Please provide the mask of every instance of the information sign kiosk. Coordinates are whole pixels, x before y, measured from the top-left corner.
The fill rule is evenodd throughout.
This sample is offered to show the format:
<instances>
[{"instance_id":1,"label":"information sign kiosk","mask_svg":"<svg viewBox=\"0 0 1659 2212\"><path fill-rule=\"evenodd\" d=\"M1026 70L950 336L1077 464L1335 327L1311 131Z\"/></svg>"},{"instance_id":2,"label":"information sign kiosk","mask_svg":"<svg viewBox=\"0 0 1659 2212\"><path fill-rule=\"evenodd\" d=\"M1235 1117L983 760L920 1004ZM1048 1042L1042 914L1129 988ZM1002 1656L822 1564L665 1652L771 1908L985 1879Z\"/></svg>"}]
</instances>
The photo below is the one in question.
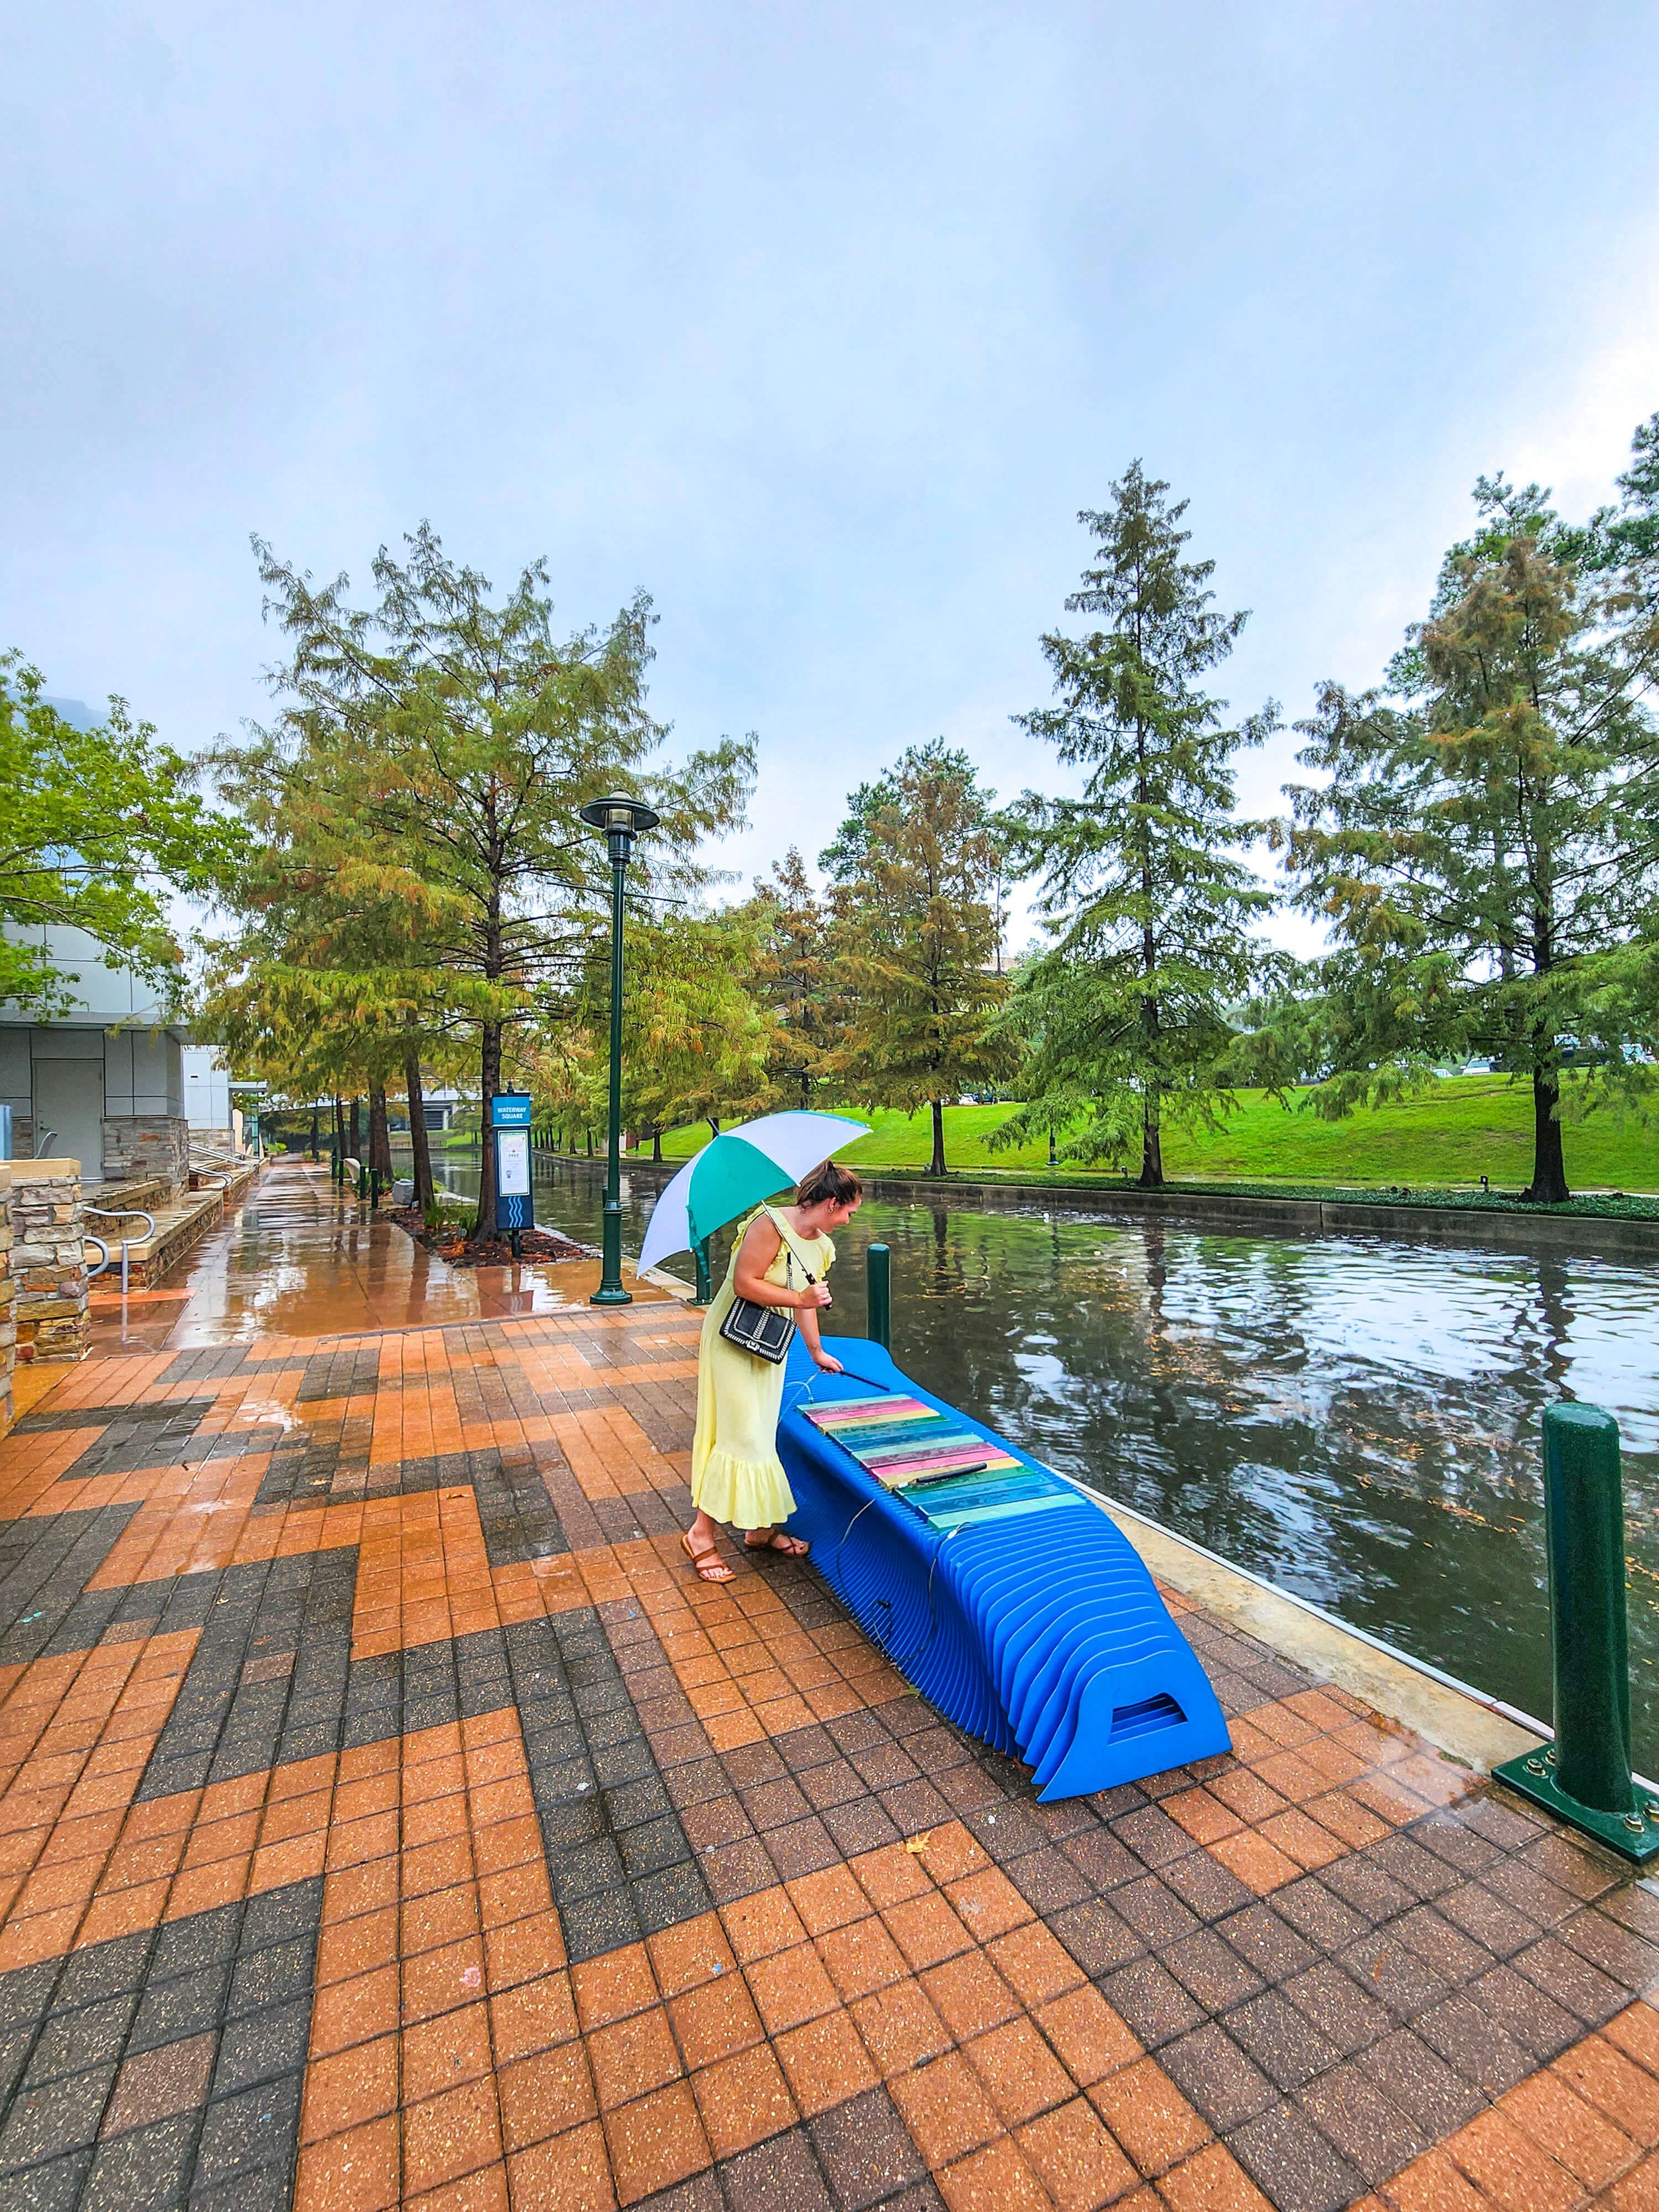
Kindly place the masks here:
<instances>
[{"instance_id":1,"label":"information sign kiosk","mask_svg":"<svg viewBox=\"0 0 1659 2212\"><path fill-rule=\"evenodd\" d=\"M520 1255L522 1231L534 1226L532 1191L531 1128L532 1101L529 1093L498 1093L490 1099L490 1124L495 1135L495 1217L498 1228L508 1232L514 1259Z\"/></svg>"}]
</instances>

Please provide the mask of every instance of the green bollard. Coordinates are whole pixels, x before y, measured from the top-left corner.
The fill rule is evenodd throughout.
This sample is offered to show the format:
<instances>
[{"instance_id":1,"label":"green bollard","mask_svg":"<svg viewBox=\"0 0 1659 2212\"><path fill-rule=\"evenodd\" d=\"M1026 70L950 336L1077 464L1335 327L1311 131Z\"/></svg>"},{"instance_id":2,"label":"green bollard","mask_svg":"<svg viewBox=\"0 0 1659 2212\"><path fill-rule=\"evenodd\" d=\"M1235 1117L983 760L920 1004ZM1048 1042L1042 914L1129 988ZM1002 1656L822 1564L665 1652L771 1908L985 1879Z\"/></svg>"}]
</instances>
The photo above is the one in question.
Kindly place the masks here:
<instances>
[{"instance_id":1,"label":"green bollard","mask_svg":"<svg viewBox=\"0 0 1659 2212\"><path fill-rule=\"evenodd\" d=\"M1613 1417L1596 1408L1567 1403L1547 1409L1543 1421L1547 1519L1552 1598L1557 1785L1566 1794L1597 1810L1626 1814L1638 1810L1631 1775L1625 1553L1620 1437Z\"/></svg>"},{"instance_id":2,"label":"green bollard","mask_svg":"<svg viewBox=\"0 0 1659 2212\"><path fill-rule=\"evenodd\" d=\"M1611 1414L1590 1406L1563 1401L1546 1409L1543 1418L1543 1463L1552 1632L1555 1740L1553 1746L1506 1762L1493 1770L1498 1778L1627 1857L1640 1862L1659 1854L1659 1808L1637 1791L1632 1778L1623 1501L1619 1431Z\"/></svg>"},{"instance_id":3,"label":"green bollard","mask_svg":"<svg viewBox=\"0 0 1659 2212\"><path fill-rule=\"evenodd\" d=\"M867 1338L886 1349L890 1349L890 1250L884 1243L872 1243L867 1249Z\"/></svg>"},{"instance_id":4,"label":"green bollard","mask_svg":"<svg viewBox=\"0 0 1659 2212\"><path fill-rule=\"evenodd\" d=\"M696 1242L692 1247L696 1269L696 1285L693 1304L706 1307L711 1301L713 1294L708 1240L704 1238Z\"/></svg>"}]
</instances>

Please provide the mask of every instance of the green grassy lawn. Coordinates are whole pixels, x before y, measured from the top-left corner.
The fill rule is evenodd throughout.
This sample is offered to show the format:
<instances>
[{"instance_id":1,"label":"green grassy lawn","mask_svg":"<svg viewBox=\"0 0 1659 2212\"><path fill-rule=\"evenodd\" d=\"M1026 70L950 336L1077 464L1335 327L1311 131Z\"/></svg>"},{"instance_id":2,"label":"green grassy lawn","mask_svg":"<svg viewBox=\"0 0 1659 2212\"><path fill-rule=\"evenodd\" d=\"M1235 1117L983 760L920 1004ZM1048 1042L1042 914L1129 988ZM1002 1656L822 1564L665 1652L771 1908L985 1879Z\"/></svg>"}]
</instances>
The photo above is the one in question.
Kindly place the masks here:
<instances>
[{"instance_id":1,"label":"green grassy lawn","mask_svg":"<svg viewBox=\"0 0 1659 2212\"><path fill-rule=\"evenodd\" d=\"M1165 1175L1172 1182L1278 1183L1353 1188L1405 1185L1414 1189L1476 1185L1484 1173L1497 1190L1518 1191L1531 1177L1531 1092L1498 1076L1470 1076L1443 1080L1410 1101L1328 1122L1300 1107L1294 1093L1288 1109L1259 1092L1243 1092L1220 1132L1168 1127L1164 1146ZM1659 1129L1596 1112L1565 1126L1567 1177L1575 1189L1659 1192ZM1001 1152L988 1150L988 1135L1015 1109L1006 1105L946 1109L946 1161L951 1171L1047 1176L1046 1141ZM930 1117L877 1109L860 1113L873 1124L872 1133L837 1155L853 1166L896 1170L925 1169L931 1152ZM665 1158L685 1158L708 1139L706 1123L665 1134ZM1076 1182L1103 1172L1061 1164L1057 1179Z\"/></svg>"}]
</instances>

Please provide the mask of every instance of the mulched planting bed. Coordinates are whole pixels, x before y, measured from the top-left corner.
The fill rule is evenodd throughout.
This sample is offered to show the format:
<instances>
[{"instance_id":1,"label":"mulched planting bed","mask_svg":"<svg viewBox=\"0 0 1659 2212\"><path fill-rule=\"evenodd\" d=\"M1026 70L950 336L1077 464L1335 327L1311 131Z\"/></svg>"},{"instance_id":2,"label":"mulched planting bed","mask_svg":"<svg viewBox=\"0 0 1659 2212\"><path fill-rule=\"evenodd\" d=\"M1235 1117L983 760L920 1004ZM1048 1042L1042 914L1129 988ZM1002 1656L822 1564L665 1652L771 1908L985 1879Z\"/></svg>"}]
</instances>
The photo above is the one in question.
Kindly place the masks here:
<instances>
[{"instance_id":1,"label":"mulched planting bed","mask_svg":"<svg viewBox=\"0 0 1659 2212\"><path fill-rule=\"evenodd\" d=\"M455 1266L501 1266L514 1264L514 1256L507 1234L502 1233L468 1245L460 1224L446 1224L436 1231L428 1230L421 1210L412 1207L389 1209L386 1216L424 1248ZM599 1250L552 1231L538 1229L520 1233L519 1258L525 1261L547 1262L599 1258Z\"/></svg>"}]
</instances>

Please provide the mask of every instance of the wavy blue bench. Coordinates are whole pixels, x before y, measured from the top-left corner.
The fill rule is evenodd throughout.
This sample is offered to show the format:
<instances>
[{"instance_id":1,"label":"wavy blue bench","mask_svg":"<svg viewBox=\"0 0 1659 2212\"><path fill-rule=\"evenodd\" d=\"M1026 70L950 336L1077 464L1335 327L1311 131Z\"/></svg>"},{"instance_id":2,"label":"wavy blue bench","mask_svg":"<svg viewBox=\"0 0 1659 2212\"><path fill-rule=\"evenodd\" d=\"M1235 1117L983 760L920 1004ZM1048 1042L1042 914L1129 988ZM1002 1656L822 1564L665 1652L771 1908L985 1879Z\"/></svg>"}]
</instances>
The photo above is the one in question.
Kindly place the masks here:
<instances>
[{"instance_id":1,"label":"wavy blue bench","mask_svg":"<svg viewBox=\"0 0 1659 2212\"><path fill-rule=\"evenodd\" d=\"M958 1726L1030 1765L1042 1801L1090 1794L1231 1749L1227 1725L1211 1686L1136 1553L1103 1510L1060 1477L910 1382L881 1346L863 1339L824 1339L848 1371L838 1377L815 1370L798 1338L789 1353L778 1447L798 1503L788 1528L811 1540L813 1563L863 1629L927 1700ZM815 1425L808 1412L889 1394L949 1417L954 1435L984 1439L986 1463L905 1490L889 1489L836 1436Z\"/></svg>"}]
</instances>

